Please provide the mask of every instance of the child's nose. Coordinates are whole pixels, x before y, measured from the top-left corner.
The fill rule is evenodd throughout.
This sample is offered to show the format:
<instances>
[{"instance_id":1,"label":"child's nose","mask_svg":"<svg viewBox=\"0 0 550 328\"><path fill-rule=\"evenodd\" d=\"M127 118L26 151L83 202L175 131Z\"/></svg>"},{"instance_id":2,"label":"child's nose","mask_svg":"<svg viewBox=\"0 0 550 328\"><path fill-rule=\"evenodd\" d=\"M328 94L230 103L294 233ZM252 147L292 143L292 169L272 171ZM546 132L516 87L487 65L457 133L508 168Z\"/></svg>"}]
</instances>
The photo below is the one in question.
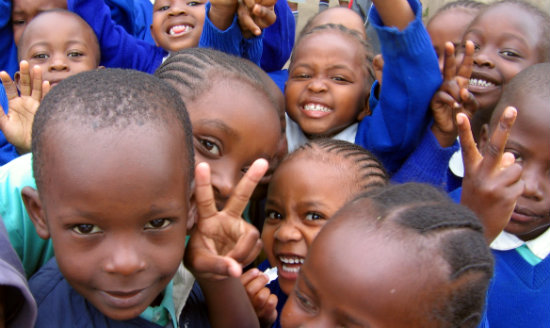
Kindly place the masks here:
<instances>
[{"instance_id":1,"label":"child's nose","mask_svg":"<svg viewBox=\"0 0 550 328\"><path fill-rule=\"evenodd\" d=\"M485 66L490 68L494 68L494 63L492 59L484 52L480 51L475 53L473 58L474 62L475 65L480 66Z\"/></svg>"},{"instance_id":2,"label":"child's nose","mask_svg":"<svg viewBox=\"0 0 550 328\"><path fill-rule=\"evenodd\" d=\"M284 242L297 241L301 239L302 235L296 224L292 222L292 218L288 216L282 220L280 227L277 230L275 234L275 238L280 241Z\"/></svg>"},{"instance_id":3,"label":"child's nose","mask_svg":"<svg viewBox=\"0 0 550 328\"><path fill-rule=\"evenodd\" d=\"M227 172L229 170L223 170L226 172L218 173L213 172L212 177L212 185L214 190L214 194L216 201L217 207L224 206L227 200L230 196L237 183L238 179L231 174ZM223 208L217 208L220 210Z\"/></svg>"},{"instance_id":4,"label":"child's nose","mask_svg":"<svg viewBox=\"0 0 550 328\"><path fill-rule=\"evenodd\" d=\"M313 92L317 93L326 91L327 90L327 86L326 83L323 78L312 78L312 79L308 85L308 89Z\"/></svg>"},{"instance_id":5,"label":"child's nose","mask_svg":"<svg viewBox=\"0 0 550 328\"><path fill-rule=\"evenodd\" d=\"M50 63L49 68L48 66L49 71L60 71L67 70L68 68L67 62L65 56L57 55L52 57Z\"/></svg>"},{"instance_id":6,"label":"child's nose","mask_svg":"<svg viewBox=\"0 0 550 328\"><path fill-rule=\"evenodd\" d=\"M136 243L123 239L109 245L109 257L104 266L105 272L118 274L126 276L138 273L146 267L146 263L140 253Z\"/></svg>"},{"instance_id":7,"label":"child's nose","mask_svg":"<svg viewBox=\"0 0 550 328\"><path fill-rule=\"evenodd\" d=\"M175 16L186 13L186 1L179 0L173 2L170 8L170 15Z\"/></svg>"},{"instance_id":8,"label":"child's nose","mask_svg":"<svg viewBox=\"0 0 550 328\"><path fill-rule=\"evenodd\" d=\"M531 199L538 201L543 198L543 187L542 185L544 177L537 174L534 169L526 168L524 167L521 178L524 182L524 188L523 197Z\"/></svg>"}]
</instances>

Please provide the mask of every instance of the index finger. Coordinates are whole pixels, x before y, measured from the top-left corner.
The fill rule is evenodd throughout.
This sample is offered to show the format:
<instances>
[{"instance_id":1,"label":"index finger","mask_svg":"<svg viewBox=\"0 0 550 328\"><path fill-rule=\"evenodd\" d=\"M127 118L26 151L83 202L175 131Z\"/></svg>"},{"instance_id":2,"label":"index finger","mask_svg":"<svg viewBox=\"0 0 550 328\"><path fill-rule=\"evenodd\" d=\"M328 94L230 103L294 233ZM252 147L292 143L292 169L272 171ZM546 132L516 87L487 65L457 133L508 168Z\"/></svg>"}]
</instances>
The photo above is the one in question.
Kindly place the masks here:
<instances>
[{"instance_id":1,"label":"index finger","mask_svg":"<svg viewBox=\"0 0 550 328\"><path fill-rule=\"evenodd\" d=\"M215 202L214 194L211 183L211 175L210 168L208 164L203 162L196 165L195 170L195 188L194 193L197 210L201 218L208 218L217 214L217 210Z\"/></svg>"},{"instance_id":2,"label":"index finger","mask_svg":"<svg viewBox=\"0 0 550 328\"><path fill-rule=\"evenodd\" d=\"M20 62L20 74L19 87L21 96L27 96L31 95L31 81L30 76L29 63L28 62L24 60Z\"/></svg>"},{"instance_id":3,"label":"index finger","mask_svg":"<svg viewBox=\"0 0 550 328\"><path fill-rule=\"evenodd\" d=\"M443 70L444 80L449 80L453 79L456 75L456 62L454 53L455 49L453 44L451 43L453 42L446 42L445 44L444 55L444 63Z\"/></svg>"},{"instance_id":4,"label":"index finger","mask_svg":"<svg viewBox=\"0 0 550 328\"><path fill-rule=\"evenodd\" d=\"M1 72L0 73L0 78L1 80L6 93L7 99L10 100L15 98L18 97L18 94L16 85L7 72L3 71Z\"/></svg>"},{"instance_id":5,"label":"index finger","mask_svg":"<svg viewBox=\"0 0 550 328\"><path fill-rule=\"evenodd\" d=\"M473 63L474 45L472 41L468 40L465 45L465 50L463 60L459 68L458 69L457 76L464 78L467 82L469 81L472 71L473 67ZM463 85L460 86L466 88L467 84Z\"/></svg>"},{"instance_id":6,"label":"index finger","mask_svg":"<svg viewBox=\"0 0 550 328\"><path fill-rule=\"evenodd\" d=\"M476 165L482 158L482 157L478 150L474 139L472 133L468 117L465 113L457 113L456 118L457 128L461 147L464 166L465 172L471 171L472 167Z\"/></svg>"},{"instance_id":7,"label":"index finger","mask_svg":"<svg viewBox=\"0 0 550 328\"><path fill-rule=\"evenodd\" d=\"M251 166L241 180L240 180L226 204L223 211L233 217L240 218L241 214L244 210L256 186L268 169L268 162L264 159L257 159Z\"/></svg>"},{"instance_id":8,"label":"index finger","mask_svg":"<svg viewBox=\"0 0 550 328\"><path fill-rule=\"evenodd\" d=\"M512 126L517 115L517 110L513 107L510 106L505 108L505 109L500 117L499 121L491 135L488 143L484 149L484 158L483 165L489 168L494 168L500 165L506 143Z\"/></svg>"}]
</instances>

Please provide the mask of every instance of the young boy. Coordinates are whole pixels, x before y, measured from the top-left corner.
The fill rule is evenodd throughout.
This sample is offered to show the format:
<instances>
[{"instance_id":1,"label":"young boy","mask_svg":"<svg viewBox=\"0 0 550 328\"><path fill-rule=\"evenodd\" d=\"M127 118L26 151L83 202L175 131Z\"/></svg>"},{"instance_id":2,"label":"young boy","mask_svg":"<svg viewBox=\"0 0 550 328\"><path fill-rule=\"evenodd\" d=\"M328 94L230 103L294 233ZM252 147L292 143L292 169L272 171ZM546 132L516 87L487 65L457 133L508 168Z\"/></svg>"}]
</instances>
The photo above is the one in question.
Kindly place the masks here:
<instances>
[{"instance_id":1,"label":"young boy","mask_svg":"<svg viewBox=\"0 0 550 328\"><path fill-rule=\"evenodd\" d=\"M178 327L181 321L189 322L188 316L194 316L191 325L203 325L207 319L184 310L186 317L179 317L180 304L175 304L175 300L184 301L172 282L183 258L196 278L204 293L212 326L221 326L220 318L226 319L225 326L257 326L257 319L239 280L241 266L255 257L259 250L258 232L239 217L255 185L267 167L265 161L252 166L223 211L218 212L214 206L208 166L198 164L193 182L194 162L190 123L183 103L175 90L155 77L134 71L105 69L83 73L65 80L44 98L33 125L33 169L37 190L26 186L22 193L26 207L40 237L51 238L56 256L31 278L30 285L38 305L37 326L75 327L85 324L96 326L139 327L146 325ZM199 221L186 248L185 242L186 226L192 206L197 206ZM202 300L191 298L186 300L186 307L204 308ZM189 204L194 183L196 204Z\"/></svg>"}]
</instances>

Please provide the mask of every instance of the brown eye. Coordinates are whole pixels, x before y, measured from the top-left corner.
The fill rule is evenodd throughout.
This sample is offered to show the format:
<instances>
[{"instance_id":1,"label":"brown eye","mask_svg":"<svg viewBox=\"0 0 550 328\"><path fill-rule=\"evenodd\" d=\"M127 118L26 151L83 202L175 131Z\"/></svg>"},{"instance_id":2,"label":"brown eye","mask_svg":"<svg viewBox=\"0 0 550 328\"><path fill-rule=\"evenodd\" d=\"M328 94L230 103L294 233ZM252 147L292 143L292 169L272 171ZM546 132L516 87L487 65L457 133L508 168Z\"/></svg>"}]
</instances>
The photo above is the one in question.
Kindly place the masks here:
<instances>
[{"instance_id":1,"label":"brown eye","mask_svg":"<svg viewBox=\"0 0 550 328\"><path fill-rule=\"evenodd\" d=\"M164 228L170 224L171 222L171 220L163 218L159 219L155 219L150 221L145 225L145 229L160 229Z\"/></svg>"},{"instance_id":2,"label":"brown eye","mask_svg":"<svg viewBox=\"0 0 550 328\"><path fill-rule=\"evenodd\" d=\"M85 235L89 234L93 234L101 232L101 230L98 226L91 224L78 224L74 226L73 226L72 230L78 234Z\"/></svg>"}]
</instances>

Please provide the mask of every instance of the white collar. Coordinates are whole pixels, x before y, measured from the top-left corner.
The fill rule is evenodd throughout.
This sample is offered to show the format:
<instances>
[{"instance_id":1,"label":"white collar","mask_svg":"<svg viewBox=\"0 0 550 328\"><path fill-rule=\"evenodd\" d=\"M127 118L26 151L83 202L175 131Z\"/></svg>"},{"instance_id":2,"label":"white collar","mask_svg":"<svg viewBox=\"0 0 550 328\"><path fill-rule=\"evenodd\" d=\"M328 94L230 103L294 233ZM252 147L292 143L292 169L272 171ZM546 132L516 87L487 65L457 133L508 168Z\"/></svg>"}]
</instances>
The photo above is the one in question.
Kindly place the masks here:
<instances>
[{"instance_id":1,"label":"white collar","mask_svg":"<svg viewBox=\"0 0 550 328\"><path fill-rule=\"evenodd\" d=\"M536 238L526 242L520 239L516 236L505 231L502 231L496 239L492 242L490 246L492 249L504 251L507 250L515 249L525 244L529 249L532 253L541 259L545 259L550 253L550 229L548 229L542 234Z\"/></svg>"},{"instance_id":2,"label":"white collar","mask_svg":"<svg viewBox=\"0 0 550 328\"><path fill-rule=\"evenodd\" d=\"M298 124L289 117L286 113L286 134L288 146L288 151L289 153L293 151L309 141L309 140L305 135ZM358 127L358 123L354 123L332 137L331 139L347 141L351 143L355 143L355 139Z\"/></svg>"}]
</instances>

